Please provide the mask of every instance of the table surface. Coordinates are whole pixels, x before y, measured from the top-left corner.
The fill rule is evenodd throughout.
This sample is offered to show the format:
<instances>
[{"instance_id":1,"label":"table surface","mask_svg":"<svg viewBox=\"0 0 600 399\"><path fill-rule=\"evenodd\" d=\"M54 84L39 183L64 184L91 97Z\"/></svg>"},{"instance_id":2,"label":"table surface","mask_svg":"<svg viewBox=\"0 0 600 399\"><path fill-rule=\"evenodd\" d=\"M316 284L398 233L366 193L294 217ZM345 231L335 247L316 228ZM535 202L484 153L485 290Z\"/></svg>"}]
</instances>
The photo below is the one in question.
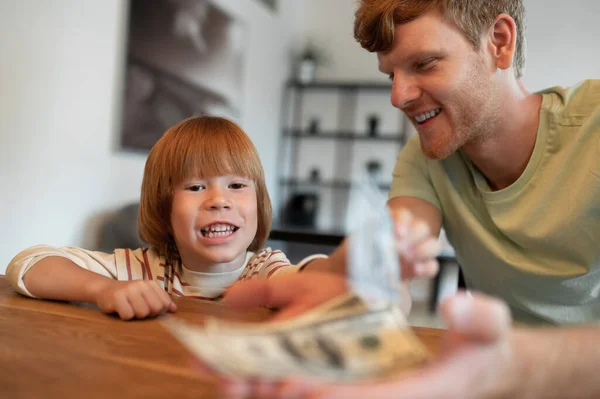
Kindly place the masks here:
<instances>
[{"instance_id":1,"label":"table surface","mask_svg":"<svg viewBox=\"0 0 600 399\"><path fill-rule=\"evenodd\" d=\"M193 368L193 356L162 327L158 318L126 322L100 312L94 306L30 299L15 293L10 287L4 276L0 276L0 391L5 398L58 398L83 397L87 398L126 397L161 398L167 397L190 398L216 397L213 377L205 375ZM178 306L177 317L190 322L201 323L205 315L241 321L259 321L268 318L269 311L237 312L221 304L186 298L174 298ZM433 354L437 353L443 330L414 327L416 334Z\"/></svg>"}]
</instances>

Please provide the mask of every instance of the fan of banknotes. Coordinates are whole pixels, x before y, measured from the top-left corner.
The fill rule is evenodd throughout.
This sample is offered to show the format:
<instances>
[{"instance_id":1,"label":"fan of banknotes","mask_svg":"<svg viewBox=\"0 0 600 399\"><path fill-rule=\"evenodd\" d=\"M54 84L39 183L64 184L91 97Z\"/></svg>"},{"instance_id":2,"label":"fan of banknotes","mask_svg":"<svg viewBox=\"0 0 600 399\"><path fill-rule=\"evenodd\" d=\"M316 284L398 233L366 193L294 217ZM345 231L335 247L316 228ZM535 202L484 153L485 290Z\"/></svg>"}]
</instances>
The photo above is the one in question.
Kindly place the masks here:
<instances>
[{"instance_id":1,"label":"fan of banknotes","mask_svg":"<svg viewBox=\"0 0 600 399\"><path fill-rule=\"evenodd\" d=\"M324 381L352 382L385 378L416 367L427 361L429 354L410 328L400 308L400 265L394 243L392 218L384 207L370 207L369 214L363 218L355 232L350 235L348 278L351 292L331 300L291 320L266 323L236 323L210 318L201 326L189 324L172 316L164 320L165 327L192 352L214 370L226 376L248 378L277 379L290 377L314 379ZM359 191L367 203L377 202L375 190L367 186ZM382 209L378 213L372 209Z\"/></svg>"}]
</instances>

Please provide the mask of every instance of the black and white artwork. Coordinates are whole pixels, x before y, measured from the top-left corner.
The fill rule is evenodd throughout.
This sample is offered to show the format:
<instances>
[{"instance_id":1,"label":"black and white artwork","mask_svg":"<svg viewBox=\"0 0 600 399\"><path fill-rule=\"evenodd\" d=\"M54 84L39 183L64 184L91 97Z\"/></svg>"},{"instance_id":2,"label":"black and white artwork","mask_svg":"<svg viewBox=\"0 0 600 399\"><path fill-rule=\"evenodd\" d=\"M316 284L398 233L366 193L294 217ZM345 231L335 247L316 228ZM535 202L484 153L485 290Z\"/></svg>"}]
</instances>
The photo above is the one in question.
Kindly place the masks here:
<instances>
[{"instance_id":1,"label":"black and white artwork","mask_svg":"<svg viewBox=\"0 0 600 399\"><path fill-rule=\"evenodd\" d=\"M277 10L278 2L278 0L258 0L261 2L265 5L270 9L274 11Z\"/></svg>"},{"instance_id":2,"label":"black and white artwork","mask_svg":"<svg viewBox=\"0 0 600 399\"><path fill-rule=\"evenodd\" d=\"M205 114L225 116L234 120L239 119L245 45L245 28L243 24L224 11L212 0L130 0L127 46L127 58L123 123L121 143L124 148L148 150L170 126L190 116Z\"/></svg>"}]
</instances>

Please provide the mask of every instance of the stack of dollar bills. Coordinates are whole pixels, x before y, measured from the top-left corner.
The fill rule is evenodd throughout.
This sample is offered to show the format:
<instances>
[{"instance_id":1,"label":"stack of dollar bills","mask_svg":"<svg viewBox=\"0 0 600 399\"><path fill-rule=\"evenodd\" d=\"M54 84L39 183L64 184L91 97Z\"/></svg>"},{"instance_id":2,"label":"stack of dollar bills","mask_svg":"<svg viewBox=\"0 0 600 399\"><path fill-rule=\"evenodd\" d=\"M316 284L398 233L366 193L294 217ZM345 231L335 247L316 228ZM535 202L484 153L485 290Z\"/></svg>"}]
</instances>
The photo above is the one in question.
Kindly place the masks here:
<instances>
[{"instance_id":1,"label":"stack of dollar bills","mask_svg":"<svg viewBox=\"0 0 600 399\"><path fill-rule=\"evenodd\" d=\"M362 299L351 293L337 298L293 320L268 323L234 323L210 318L203 326L192 325L172 317L164 321L168 330L199 358L215 371L230 377L277 379L289 377L308 378L330 381L357 381L384 378L415 367L427 360L428 353L409 327L402 312L396 307L392 307L369 310Z\"/></svg>"}]
</instances>

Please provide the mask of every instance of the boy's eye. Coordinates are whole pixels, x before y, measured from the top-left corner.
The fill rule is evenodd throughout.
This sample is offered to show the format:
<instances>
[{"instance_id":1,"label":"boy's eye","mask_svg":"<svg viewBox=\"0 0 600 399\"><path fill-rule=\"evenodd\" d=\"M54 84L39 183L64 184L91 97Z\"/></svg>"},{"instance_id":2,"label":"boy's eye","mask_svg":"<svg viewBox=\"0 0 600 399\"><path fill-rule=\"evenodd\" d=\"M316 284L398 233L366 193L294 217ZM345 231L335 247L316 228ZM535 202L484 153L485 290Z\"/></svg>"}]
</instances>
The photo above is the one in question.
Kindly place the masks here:
<instances>
[{"instance_id":1,"label":"boy's eye","mask_svg":"<svg viewBox=\"0 0 600 399\"><path fill-rule=\"evenodd\" d=\"M201 185L192 185L187 187L187 190L195 192L199 191L204 187Z\"/></svg>"},{"instance_id":2,"label":"boy's eye","mask_svg":"<svg viewBox=\"0 0 600 399\"><path fill-rule=\"evenodd\" d=\"M243 183L233 183L229 185L230 188L235 189L240 189L246 187L247 185Z\"/></svg>"}]
</instances>

